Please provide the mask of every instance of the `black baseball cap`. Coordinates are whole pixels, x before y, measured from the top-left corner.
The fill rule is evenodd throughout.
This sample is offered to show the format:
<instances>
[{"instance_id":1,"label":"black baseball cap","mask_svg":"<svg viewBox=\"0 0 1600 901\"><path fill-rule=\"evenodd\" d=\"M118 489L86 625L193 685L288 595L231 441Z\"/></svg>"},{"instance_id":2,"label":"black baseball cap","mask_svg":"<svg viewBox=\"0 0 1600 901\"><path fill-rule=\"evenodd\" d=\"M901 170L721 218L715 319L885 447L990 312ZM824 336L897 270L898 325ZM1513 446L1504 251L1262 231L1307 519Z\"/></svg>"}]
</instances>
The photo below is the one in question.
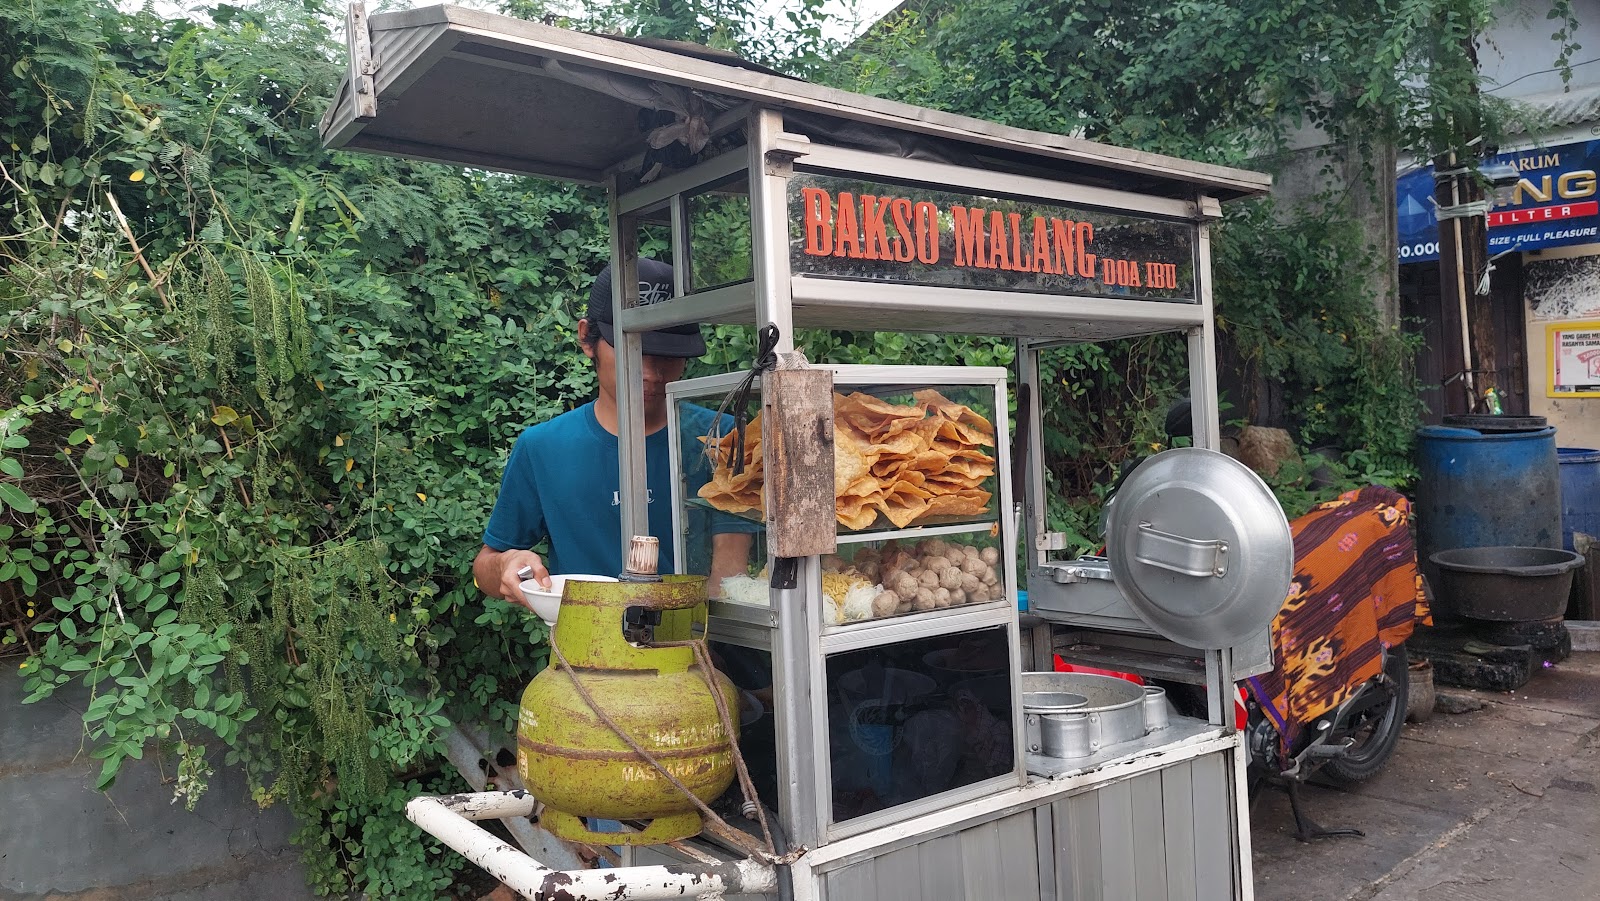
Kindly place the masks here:
<instances>
[{"instance_id":1,"label":"black baseball cap","mask_svg":"<svg viewBox=\"0 0 1600 901\"><path fill-rule=\"evenodd\" d=\"M698 323L689 323L642 333L642 351L644 355L679 358L697 358L704 355L707 349ZM608 264L596 278L591 288L586 318L605 341L615 346L612 312L612 269ZM638 263L640 305L646 305L671 299L674 293L672 266L653 259L641 258Z\"/></svg>"}]
</instances>

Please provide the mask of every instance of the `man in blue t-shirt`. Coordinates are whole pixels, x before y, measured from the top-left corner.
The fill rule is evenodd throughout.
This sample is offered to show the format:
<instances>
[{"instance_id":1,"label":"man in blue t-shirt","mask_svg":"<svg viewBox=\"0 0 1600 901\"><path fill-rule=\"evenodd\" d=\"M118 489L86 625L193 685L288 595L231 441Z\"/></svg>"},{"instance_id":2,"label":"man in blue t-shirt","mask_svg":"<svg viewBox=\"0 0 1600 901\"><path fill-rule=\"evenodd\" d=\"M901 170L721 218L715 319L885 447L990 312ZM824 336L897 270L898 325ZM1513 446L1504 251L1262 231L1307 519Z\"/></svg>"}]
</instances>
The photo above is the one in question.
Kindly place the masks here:
<instances>
[{"instance_id":1,"label":"man in blue t-shirt","mask_svg":"<svg viewBox=\"0 0 1600 901\"><path fill-rule=\"evenodd\" d=\"M549 573L616 575L622 568L618 427L610 269L609 265L596 279L590 293L587 316L577 324L581 349L596 364L600 393L594 401L525 430L516 441L506 466L499 495L472 567L476 583L489 595L526 606L519 584L527 577L548 584ZM686 542L691 559L677 568L673 549L666 385L682 376L687 360L705 354L706 346L696 323L644 333L642 369L649 528L660 541L660 571L710 574L708 589L716 595L723 577L746 572L755 526L726 516L709 516L694 510ZM691 472L688 491L693 493L709 474L692 476L702 457L695 436L707 432L713 413L688 406L681 411L684 461ZM638 260L642 305L671 298L673 268L652 259ZM548 561L530 549L548 538L550 546Z\"/></svg>"}]
</instances>

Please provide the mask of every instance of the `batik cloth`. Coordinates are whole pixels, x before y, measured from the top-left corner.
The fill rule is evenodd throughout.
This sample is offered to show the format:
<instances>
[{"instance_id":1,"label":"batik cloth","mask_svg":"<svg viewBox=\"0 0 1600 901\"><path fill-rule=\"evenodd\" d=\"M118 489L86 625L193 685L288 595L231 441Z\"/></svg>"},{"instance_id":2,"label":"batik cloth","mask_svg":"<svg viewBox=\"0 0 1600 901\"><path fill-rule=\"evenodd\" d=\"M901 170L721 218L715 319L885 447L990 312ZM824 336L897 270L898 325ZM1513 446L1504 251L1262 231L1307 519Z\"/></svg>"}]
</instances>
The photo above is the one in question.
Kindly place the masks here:
<instances>
[{"instance_id":1,"label":"batik cloth","mask_svg":"<svg viewBox=\"0 0 1600 901\"><path fill-rule=\"evenodd\" d=\"M1294 568L1290 591L1272 626L1274 670L1248 680L1251 693L1278 728L1284 760L1303 749L1305 727L1339 706L1382 668L1382 652L1407 640L1417 624L1432 624L1409 527L1410 502L1397 492L1380 486L1367 486L1322 504L1290 523L1294 546Z\"/></svg>"}]
</instances>

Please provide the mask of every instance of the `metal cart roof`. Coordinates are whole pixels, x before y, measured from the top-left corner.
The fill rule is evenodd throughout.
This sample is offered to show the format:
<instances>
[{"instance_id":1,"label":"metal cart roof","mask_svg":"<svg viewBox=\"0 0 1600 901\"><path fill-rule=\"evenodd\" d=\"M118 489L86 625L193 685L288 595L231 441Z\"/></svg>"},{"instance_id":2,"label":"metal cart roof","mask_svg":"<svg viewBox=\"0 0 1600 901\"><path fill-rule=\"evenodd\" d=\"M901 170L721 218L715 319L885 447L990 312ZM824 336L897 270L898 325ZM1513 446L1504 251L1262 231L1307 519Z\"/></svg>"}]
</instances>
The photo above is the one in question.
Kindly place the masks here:
<instances>
[{"instance_id":1,"label":"metal cart roof","mask_svg":"<svg viewBox=\"0 0 1600 901\"><path fill-rule=\"evenodd\" d=\"M952 143L997 170L1025 171L1163 197L1192 199L1201 194L1223 200L1267 192L1269 175L1115 147L1088 140L1026 130L830 88L774 74L703 48L592 35L450 5L366 16L357 9L352 16L351 66L320 126L326 145L599 185L637 160L646 145L637 121L640 109L661 107L660 94L690 89L711 100L713 110L753 104L809 114L831 122L870 126L890 135Z\"/></svg>"}]
</instances>

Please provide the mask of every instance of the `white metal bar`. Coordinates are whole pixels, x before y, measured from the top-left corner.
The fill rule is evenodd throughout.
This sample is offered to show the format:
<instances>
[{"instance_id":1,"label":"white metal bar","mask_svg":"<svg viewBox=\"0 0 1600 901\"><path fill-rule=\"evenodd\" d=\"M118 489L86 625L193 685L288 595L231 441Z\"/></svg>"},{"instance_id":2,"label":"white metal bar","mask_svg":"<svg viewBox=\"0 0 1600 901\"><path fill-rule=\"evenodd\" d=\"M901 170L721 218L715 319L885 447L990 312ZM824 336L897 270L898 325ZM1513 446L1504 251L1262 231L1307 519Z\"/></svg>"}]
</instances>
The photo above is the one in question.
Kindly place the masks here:
<instances>
[{"instance_id":1,"label":"white metal bar","mask_svg":"<svg viewBox=\"0 0 1600 901\"><path fill-rule=\"evenodd\" d=\"M984 196L1039 198L1064 204L1129 214L1143 213L1168 219L1193 220L1201 217L1201 209L1195 202L986 170L938 162L897 157L815 143L801 136L787 134L780 137L778 147L799 157L795 165L804 170L823 170L855 178L879 178L891 183L919 183L947 189L954 193L969 193Z\"/></svg>"},{"instance_id":2,"label":"white metal bar","mask_svg":"<svg viewBox=\"0 0 1600 901\"><path fill-rule=\"evenodd\" d=\"M1001 552L1004 591L1000 600L1005 602L1011 699L1012 706L1013 750L1018 751L1026 747L1025 720L1022 711L1021 671L1022 651L1020 626L1018 620L1017 597L1020 581L1017 569L1019 523L1014 512L1019 499L1013 496L1013 482L1010 476L1017 462L1010 457L1012 445L1009 407L1005 391L1005 382L1001 381L994 386L994 421L999 467L998 476ZM1028 777L1023 753L1015 753L1015 780L1017 785L1024 785Z\"/></svg>"},{"instance_id":3,"label":"white metal bar","mask_svg":"<svg viewBox=\"0 0 1600 901\"><path fill-rule=\"evenodd\" d=\"M839 306L922 314L933 312L971 313L976 307L989 318L1005 316L1041 320L1035 335L1050 335L1049 324L1079 321L1152 325L1178 329L1201 324L1205 313L1201 304L1190 302L1045 294L795 276L792 293L796 304Z\"/></svg>"},{"instance_id":4,"label":"white metal bar","mask_svg":"<svg viewBox=\"0 0 1600 901\"><path fill-rule=\"evenodd\" d=\"M1247 772L1249 752L1246 744L1242 742L1232 753L1234 765L1231 782L1235 811L1233 819L1237 856L1240 889L1239 894L1240 901L1254 901L1253 876L1252 841L1250 825L1250 810Z\"/></svg>"},{"instance_id":5,"label":"white metal bar","mask_svg":"<svg viewBox=\"0 0 1600 901\"><path fill-rule=\"evenodd\" d=\"M1197 256L1196 275L1199 321L1188 332L1188 351L1190 371L1190 393L1193 436L1193 446L1213 450L1220 449L1220 431L1217 386L1218 382L1213 313L1214 302L1211 272L1210 224L1200 224L1196 244Z\"/></svg>"},{"instance_id":6,"label":"white metal bar","mask_svg":"<svg viewBox=\"0 0 1600 901\"><path fill-rule=\"evenodd\" d=\"M814 845L820 840L825 770L816 749L825 747L825 725L814 711L824 709L818 629L806 586L812 581L816 557L800 560L795 588L772 587L768 595L780 621L772 649L774 683L777 688L775 716L779 818L793 845ZM747 128L752 249L757 329L770 325L778 329L777 353L793 352L794 341L790 286L787 210L787 171L769 165L768 154L782 128L782 115L772 108L753 108ZM762 401L766 405L768 384L762 381ZM777 573L777 562L769 556L769 571ZM773 442L763 440L763 453L769 453Z\"/></svg>"},{"instance_id":7,"label":"white metal bar","mask_svg":"<svg viewBox=\"0 0 1600 901\"><path fill-rule=\"evenodd\" d=\"M670 244L671 262L674 272L674 286L673 297L683 297L689 294L692 288L692 266L691 225L687 199L681 194L675 194L669 200L671 240Z\"/></svg>"},{"instance_id":8,"label":"white metal bar","mask_svg":"<svg viewBox=\"0 0 1600 901\"><path fill-rule=\"evenodd\" d=\"M1049 557L1045 538L1049 531L1046 494L1042 418L1042 385L1039 370L1039 349L1019 343L1018 357L1019 383L1029 385L1027 420L1028 432L1024 439L1028 442L1025 509L1026 531L1029 541L1028 559L1033 567L1042 567Z\"/></svg>"},{"instance_id":9,"label":"white metal bar","mask_svg":"<svg viewBox=\"0 0 1600 901\"><path fill-rule=\"evenodd\" d=\"M704 187L743 170L748 166L748 156L737 150L731 150L687 169L661 178L644 186L623 194L619 200L619 208L622 213L629 214L651 208L678 194L694 193Z\"/></svg>"},{"instance_id":10,"label":"white metal bar","mask_svg":"<svg viewBox=\"0 0 1600 901\"><path fill-rule=\"evenodd\" d=\"M697 868L649 866L579 870L555 870L522 853L476 825L473 821L530 815L536 802L530 793L518 792L483 792L439 797L421 796L407 803L406 816L415 824L479 866L523 896L532 899L562 898L566 901L648 901L694 897L720 898L726 893L760 893L774 890L778 881L773 867L746 860L724 865Z\"/></svg>"},{"instance_id":11,"label":"white metal bar","mask_svg":"<svg viewBox=\"0 0 1600 901\"><path fill-rule=\"evenodd\" d=\"M620 548L627 548L632 536L649 535L647 494L648 486L645 447L642 371L643 367L641 334L622 325L622 310L638 305L638 224L636 218L621 213L617 200L615 177L608 184L610 207L613 324L618 443L621 520Z\"/></svg>"},{"instance_id":12,"label":"white metal bar","mask_svg":"<svg viewBox=\"0 0 1600 901\"><path fill-rule=\"evenodd\" d=\"M827 627L820 641L821 650L828 655L920 638L933 637L1000 625L1015 620L1014 603L1003 600L952 607L895 617Z\"/></svg>"},{"instance_id":13,"label":"white metal bar","mask_svg":"<svg viewBox=\"0 0 1600 901\"><path fill-rule=\"evenodd\" d=\"M619 324L628 330L644 332L689 323L706 323L723 322L748 325L753 319L756 306L754 285L747 281L623 311Z\"/></svg>"},{"instance_id":14,"label":"white metal bar","mask_svg":"<svg viewBox=\"0 0 1600 901\"><path fill-rule=\"evenodd\" d=\"M788 235L787 173L774 173L769 165L768 153L782 129L782 115L775 109L756 109L750 114L748 160L752 238L752 261L756 292L758 328L771 324L779 329L780 335L775 351L780 354L793 351L793 336Z\"/></svg>"},{"instance_id":15,"label":"white metal bar","mask_svg":"<svg viewBox=\"0 0 1600 901\"><path fill-rule=\"evenodd\" d=\"M506 816L500 820L524 851L567 868L580 868L582 864L577 855L558 838L533 823L527 814ZM479 742L459 727L453 726L444 733L446 757L473 789L479 792L486 791L488 777L481 764L493 761L490 755L484 748L488 742ZM515 770L501 772L513 788L524 788Z\"/></svg>"},{"instance_id":16,"label":"white metal bar","mask_svg":"<svg viewBox=\"0 0 1600 901\"><path fill-rule=\"evenodd\" d=\"M839 544L885 541L893 539L910 540L954 534L985 533L991 531L994 525L993 519L952 525L911 527L881 531L847 532L838 534L837 539Z\"/></svg>"},{"instance_id":17,"label":"white metal bar","mask_svg":"<svg viewBox=\"0 0 1600 901\"><path fill-rule=\"evenodd\" d=\"M912 387L950 385L970 385L983 382L1003 383L1009 376L1009 371L1003 367L915 366L816 363L813 368L824 368L833 371L835 386L899 386ZM730 390L742 381L746 373L739 371L674 382L667 387L669 395L685 398L701 398Z\"/></svg>"}]
</instances>

